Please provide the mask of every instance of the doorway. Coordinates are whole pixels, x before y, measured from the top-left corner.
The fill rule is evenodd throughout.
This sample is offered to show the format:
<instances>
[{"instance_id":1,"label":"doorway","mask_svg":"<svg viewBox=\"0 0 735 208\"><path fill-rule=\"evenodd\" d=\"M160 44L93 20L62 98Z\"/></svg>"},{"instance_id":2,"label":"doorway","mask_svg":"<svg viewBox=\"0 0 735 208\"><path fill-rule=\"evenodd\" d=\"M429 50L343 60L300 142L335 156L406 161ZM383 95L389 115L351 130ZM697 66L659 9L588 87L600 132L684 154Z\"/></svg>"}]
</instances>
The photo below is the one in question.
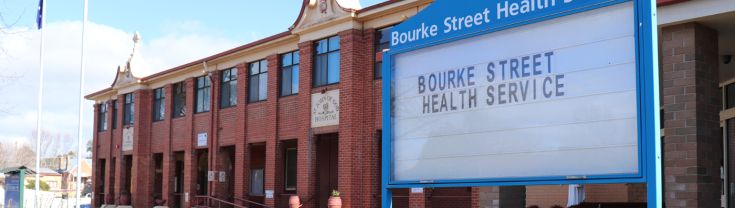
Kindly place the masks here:
<instances>
[{"instance_id":1,"label":"doorway","mask_svg":"<svg viewBox=\"0 0 735 208\"><path fill-rule=\"evenodd\" d=\"M264 195L265 197L264 188L264 179L265 156L265 143L260 143L256 144L250 144L250 159L249 182L249 200L260 203L264 203Z\"/></svg>"},{"instance_id":2,"label":"doorway","mask_svg":"<svg viewBox=\"0 0 735 208\"><path fill-rule=\"evenodd\" d=\"M96 179L96 183L95 191L97 192L95 197L94 197L96 206L99 206L105 203L104 201L106 197L105 196L105 191L106 169L106 160L104 159L100 159L98 160L97 169L96 175L97 174L95 181Z\"/></svg>"},{"instance_id":3,"label":"doorway","mask_svg":"<svg viewBox=\"0 0 735 208\"><path fill-rule=\"evenodd\" d=\"M132 173L133 159L132 155L125 155L124 158L124 166L125 166L124 170L123 193L121 194L127 194L130 196L130 200L132 203L133 199L133 197L131 192L132 182Z\"/></svg>"},{"instance_id":4,"label":"doorway","mask_svg":"<svg viewBox=\"0 0 735 208\"><path fill-rule=\"evenodd\" d=\"M208 191L208 151L207 149L203 149L201 150L197 150L197 180L196 191L197 195L204 196L202 195L207 195Z\"/></svg>"},{"instance_id":5,"label":"doorway","mask_svg":"<svg viewBox=\"0 0 735 208\"><path fill-rule=\"evenodd\" d=\"M174 152L174 175L173 182L174 208L181 208L185 201L183 189L184 185L184 152Z\"/></svg>"},{"instance_id":6,"label":"doorway","mask_svg":"<svg viewBox=\"0 0 735 208\"><path fill-rule=\"evenodd\" d=\"M112 177L110 177L110 184L109 193L106 193L106 196L105 203L109 204L113 204L117 203L116 198L115 191L116 189L115 184L115 179L117 175L116 168L117 170L116 163L116 157L113 157L111 161L110 172L112 175Z\"/></svg>"},{"instance_id":7,"label":"doorway","mask_svg":"<svg viewBox=\"0 0 735 208\"><path fill-rule=\"evenodd\" d=\"M224 199L230 202L234 202L234 176L235 146L229 146L221 148L220 155L222 163L223 171L225 172L224 179L218 178L222 176L216 177L220 180L219 184L224 184L226 187L224 191L221 195ZM220 182L223 180L225 182Z\"/></svg>"},{"instance_id":8,"label":"doorway","mask_svg":"<svg viewBox=\"0 0 735 208\"><path fill-rule=\"evenodd\" d=\"M164 199L163 192L163 153L155 153L153 156L154 163L153 176L154 176L153 187L154 201L156 200L160 200Z\"/></svg>"},{"instance_id":9,"label":"doorway","mask_svg":"<svg viewBox=\"0 0 735 208\"><path fill-rule=\"evenodd\" d=\"M317 153L316 155L317 159L317 181L318 185L317 190L318 196L318 207L326 207L328 198L331 194L332 190L338 190L338 134L333 134L317 135L317 148L316 146Z\"/></svg>"}]
</instances>

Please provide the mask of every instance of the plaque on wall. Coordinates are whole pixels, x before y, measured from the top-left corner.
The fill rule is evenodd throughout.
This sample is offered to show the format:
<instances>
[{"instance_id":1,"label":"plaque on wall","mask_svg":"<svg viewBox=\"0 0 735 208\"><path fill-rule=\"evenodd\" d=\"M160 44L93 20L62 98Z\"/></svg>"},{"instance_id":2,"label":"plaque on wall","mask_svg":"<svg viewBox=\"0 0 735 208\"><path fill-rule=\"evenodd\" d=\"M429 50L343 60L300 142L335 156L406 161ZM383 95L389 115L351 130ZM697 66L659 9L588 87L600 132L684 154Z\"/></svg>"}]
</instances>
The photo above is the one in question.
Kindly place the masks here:
<instances>
[{"instance_id":1,"label":"plaque on wall","mask_svg":"<svg viewBox=\"0 0 735 208\"><path fill-rule=\"evenodd\" d=\"M318 93L312 94L311 99L311 127L319 127L337 125L339 124L339 109L340 105L339 100L339 89L333 90L322 93Z\"/></svg>"}]
</instances>

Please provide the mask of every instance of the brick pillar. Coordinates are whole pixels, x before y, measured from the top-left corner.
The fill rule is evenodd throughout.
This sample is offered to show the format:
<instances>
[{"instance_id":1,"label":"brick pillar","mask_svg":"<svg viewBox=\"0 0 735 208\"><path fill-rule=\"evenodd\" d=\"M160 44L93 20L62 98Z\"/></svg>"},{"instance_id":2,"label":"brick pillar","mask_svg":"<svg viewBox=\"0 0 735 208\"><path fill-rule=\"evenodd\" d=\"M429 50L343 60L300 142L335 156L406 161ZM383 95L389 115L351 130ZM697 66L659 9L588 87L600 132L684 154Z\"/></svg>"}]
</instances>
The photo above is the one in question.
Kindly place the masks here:
<instances>
[{"instance_id":1,"label":"brick pillar","mask_svg":"<svg viewBox=\"0 0 735 208\"><path fill-rule=\"evenodd\" d=\"M215 171L215 180L207 183L209 184L208 191L209 195L222 200L227 200L222 193L224 193L224 184L219 183L219 171L223 171L222 165L221 152L219 141L218 118L219 120L219 83L221 80L219 79L221 71L215 70L210 73L210 109L209 113L208 142L208 162L209 170Z\"/></svg>"},{"instance_id":2,"label":"brick pillar","mask_svg":"<svg viewBox=\"0 0 735 208\"><path fill-rule=\"evenodd\" d=\"M422 189L423 191L419 193L415 193L411 190L409 190L409 208L428 208L429 203L427 203L427 198L430 194L426 193L431 190L429 189Z\"/></svg>"},{"instance_id":3,"label":"brick pillar","mask_svg":"<svg viewBox=\"0 0 735 208\"><path fill-rule=\"evenodd\" d=\"M265 177L264 190L269 191L275 191L275 185L276 175L280 175L276 171L276 155L278 143L277 140L277 117L278 85L278 54L273 54L266 58L267 62L268 74L267 92L266 109L268 117L262 119L266 122L266 137L265 164L264 175ZM271 207L275 207L276 195L275 192L272 198L265 197L265 204Z\"/></svg>"},{"instance_id":4,"label":"brick pillar","mask_svg":"<svg viewBox=\"0 0 735 208\"><path fill-rule=\"evenodd\" d=\"M122 152L121 146L122 129L124 128L122 123L123 119L123 103L124 99L122 95L117 95L116 103L117 107L117 114L116 118L117 125L117 129L114 129L113 134L117 134L117 136L113 136L113 140L112 145L115 149L112 149L114 162L115 161L113 174L114 180L112 190L113 188L112 204L118 204L119 200L118 200L123 190L124 172L124 158Z\"/></svg>"},{"instance_id":5,"label":"brick pillar","mask_svg":"<svg viewBox=\"0 0 735 208\"><path fill-rule=\"evenodd\" d=\"M162 169L162 199L166 201L168 207L173 207L175 198L173 194L174 190L175 159L172 150L172 145L173 145L171 132L172 126L173 87L173 84L168 84L163 87L164 93L164 103L165 107L164 114L164 120L158 122L162 122L166 129L156 129L156 131L166 131L166 144L163 148Z\"/></svg>"},{"instance_id":6,"label":"brick pillar","mask_svg":"<svg viewBox=\"0 0 735 208\"><path fill-rule=\"evenodd\" d=\"M99 122L100 118L98 117L100 109L98 104L94 104L93 107L94 116L93 123L93 129L92 152L91 150L93 163L92 166L93 170L92 175L92 189L94 194L94 198L91 202L91 206L96 207L102 205L98 203L97 204L99 195L98 194L103 192L104 187L98 187L98 181L102 180L102 181L106 180L104 178L100 178L100 173L98 168L100 160L99 159L100 155L97 154L98 147L97 149L99 139L100 131L98 131L99 127ZM100 104L104 106L104 102Z\"/></svg>"},{"instance_id":7,"label":"brick pillar","mask_svg":"<svg viewBox=\"0 0 735 208\"><path fill-rule=\"evenodd\" d=\"M195 196L197 195L196 190L196 171L197 163L195 147L196 139L193 129L194 111L194 101L195 103L194 90L195 82L194 78L188 78L184 81L186 90L185 94L186 98L185 105L185 110L186 112L184 118L186 120L185 125L182 129L184 131L188 131L187 138L182 138L186 142L184 158L184 174L183 185L184 199L188 194L188 202L186 199L182 206L185 207L191 207Z\"/></svg>"},{"instance_id":8,"label":"brick pillar","mask_svg":"<svg viewBox=\"0 0 735 208\"><path fill-rule=\"evenodd\" d=\"M299 119L300 123L298 130L301 134L297 140L297 194L301 198L304 208L310 208L315 207L318 200L314 198L316 195L316 175L315 148L310 128L311 110L300 110L294 118ZM303 101L301 109L310 109L311 103L312 74L313 66L314 42L307 42L298 43L300 60L299 65L300 69L299 76L299 88L298 99Z\"/></svg>"},{"instance_id":9,"label":"brick pillar","mask_svg":"<svg viewBox=\"0 0 735 208\"><path fill-rule=\"evenodd\" d=\"M234 197L244 199L247 195L246 183L248 174L247 167L247 163L250 161L247 159L247 147L245 135L246 129L246 124L245 120L247 113L246 111L247 107L247 73L248 69L245 64L240 64L236 66L237 68L237 103L236 107L237 114L237 118L242 119L242 122L238 122L235 143L235 154L236 162L234 162ZM243 205L242 202L235 200L238 204Z\"/></svg>"},{"instance_id":10,"label":"brick pillar","mask_svg":"<svg viewBox=\"0 0 735 208\"><path fill-rule=\"evenodd\" d=\"M721 108L721 96L718 88L717 49L717 32L697 23L687 23L662 28L661 32L662 48L663 101L665 134L663 151L664 169L664 202L667 207L720 207L720 172L719 165L722 153L721 138L719 138L719 118L718 113Z\"/></svg>"},{"instance_id":11,"label":"brick pillar","mask_svg":"<svg viewBox=\"0 0 735 208\"><path fill-rule=\"evenodd\" d=\"M134 93L134 131L133 159L131 179L133 181L131 189L131 196L133 200L133 206L138 207L148 207L153 205L152 199L153 173L154 168L151 155L150 146L150 127L152 120L151 103L152 99L151 90L139 90Z\"/></svg>"},{"instance_id":12,"label":"brick pillar","mask_svg":"<svg viewBox=\"0 0 735 208\"><path fill-rule=\"evenodd\" d=\"M378 202L371 197L378 194L377 190L371 187L370 184L380 180L380 176L371 174L370 170L374 168L369 161L363 159L370 154L372 132L371 125L370 109L371 105L370 92L372 82L368 60L369 51L365 50L366 42L361 30L351 29L339 33L341 54L340 67L340 116L339 147L338 175L339 179L338 185L343 203L348 207L376 207Z\"/></svg>"}]
</instances>

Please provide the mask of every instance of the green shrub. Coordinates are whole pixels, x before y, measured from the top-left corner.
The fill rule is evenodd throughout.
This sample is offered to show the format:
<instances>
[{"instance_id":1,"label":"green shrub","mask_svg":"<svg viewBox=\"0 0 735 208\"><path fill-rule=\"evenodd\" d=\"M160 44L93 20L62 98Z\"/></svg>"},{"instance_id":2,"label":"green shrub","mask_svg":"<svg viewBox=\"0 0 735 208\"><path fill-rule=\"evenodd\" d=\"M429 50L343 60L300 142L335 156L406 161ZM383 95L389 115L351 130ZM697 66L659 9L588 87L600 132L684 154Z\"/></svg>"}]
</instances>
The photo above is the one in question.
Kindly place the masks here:
<instances>
[{"instance_id":1,"label":"green shrub","mask_svg":"<svg viewBox=\"0 0 735 208\"><path fill-rule=\"evenodd\" d=\"M48 191L50 190L50 186L45 182L44 181L40 181L40 186L39 188L43 191ZM25 187L27 188L25 189L35 189L35 180L31 180L29 181L28 181Z\"/></svg>"}]
</instances>

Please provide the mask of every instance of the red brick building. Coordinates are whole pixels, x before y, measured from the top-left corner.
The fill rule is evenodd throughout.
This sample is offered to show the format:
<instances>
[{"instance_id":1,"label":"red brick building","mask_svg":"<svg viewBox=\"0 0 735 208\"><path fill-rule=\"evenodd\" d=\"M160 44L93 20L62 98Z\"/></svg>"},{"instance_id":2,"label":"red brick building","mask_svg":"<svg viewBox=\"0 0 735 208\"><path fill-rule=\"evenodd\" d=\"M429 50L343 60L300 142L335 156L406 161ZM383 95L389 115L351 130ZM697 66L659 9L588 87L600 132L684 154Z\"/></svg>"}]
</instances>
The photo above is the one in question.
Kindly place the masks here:
<instances>
[{"instance_id":1,"label":"red brick building","mask_svg":"<svg viewBox=\"0 0 735 208\"><path fill-rule=\"evenodd\" d=\"M330 190L340 190L345 207L380 207L381 104L380 53L388 45L382 31L412 16L433 1L427 0L392 0L362 9L356 0L305 0L300 13L293 25L284 32L145 77L135 77L136 54L117 69L117 76L111 87L88 95L86 99L95 100L94 169L94 207L118 203L128 195L134 207L152 207L157 199L163 199L167 207L191 207L208 197L257 208L251 201L273 207L286 207L290 195L298 195L307 207L325 207ZM727 137L735 126L730 120L735 114L720 106L730 106L729 96L735 65L723 61L735 48L735 4L726 0L695 0L689 1L659 0L660 44L664 138L665 207L721 207L721 190L730 190L727 182L732 174L728 151L722 146L735 146ZM530 186L433 189L394 191L394 207L512 207L566 205L566 186ZM645 202L645 186L638 184L588 185L588 202Z\"/></svg>"}]
</instances>

